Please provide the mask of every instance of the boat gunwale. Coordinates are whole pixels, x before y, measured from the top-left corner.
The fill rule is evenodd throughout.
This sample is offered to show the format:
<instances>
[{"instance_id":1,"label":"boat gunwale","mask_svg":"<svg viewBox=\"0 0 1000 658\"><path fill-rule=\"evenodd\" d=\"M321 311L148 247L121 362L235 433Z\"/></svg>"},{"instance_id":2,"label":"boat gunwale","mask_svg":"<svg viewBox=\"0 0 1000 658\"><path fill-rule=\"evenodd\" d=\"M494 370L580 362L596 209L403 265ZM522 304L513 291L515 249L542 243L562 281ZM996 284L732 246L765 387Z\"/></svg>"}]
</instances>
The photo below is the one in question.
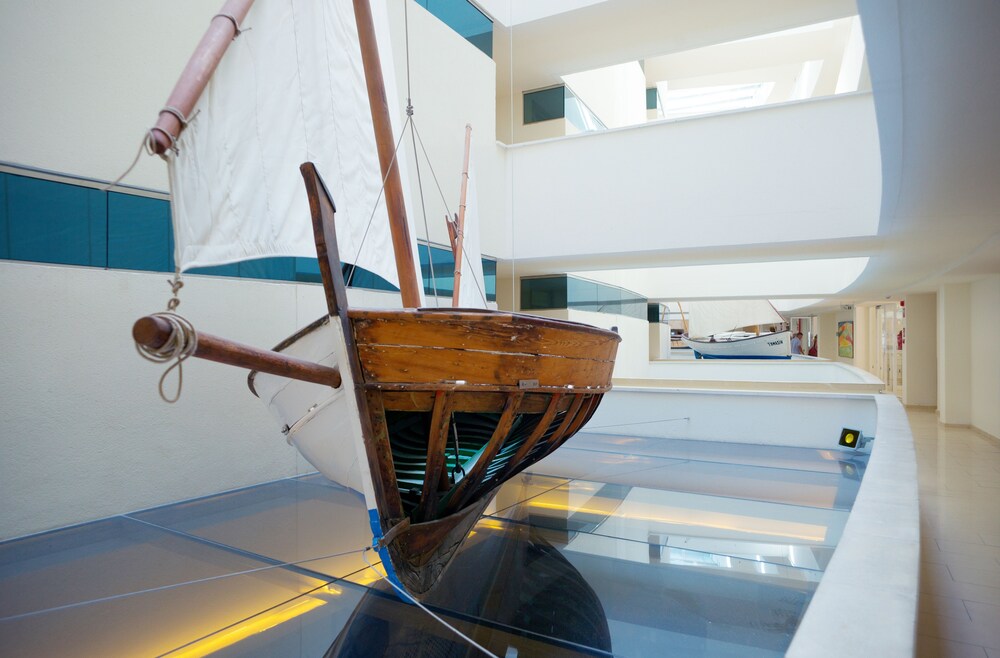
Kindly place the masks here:
<instances>
[{"instance_id":1,"label":"boat gunwale","mask_svg":"<svg viewBox=\"0 0 1000 658\"><path fill-rule=\"evenodd\" d=\"M748 341L753 341L764 338L784 334L790 334L790 329L785 331L771 332L734 340L708 340L704 338L696 338L682 337L683 341L694 343L716 345L738 344Z\"/></svg>"}]
</instances>

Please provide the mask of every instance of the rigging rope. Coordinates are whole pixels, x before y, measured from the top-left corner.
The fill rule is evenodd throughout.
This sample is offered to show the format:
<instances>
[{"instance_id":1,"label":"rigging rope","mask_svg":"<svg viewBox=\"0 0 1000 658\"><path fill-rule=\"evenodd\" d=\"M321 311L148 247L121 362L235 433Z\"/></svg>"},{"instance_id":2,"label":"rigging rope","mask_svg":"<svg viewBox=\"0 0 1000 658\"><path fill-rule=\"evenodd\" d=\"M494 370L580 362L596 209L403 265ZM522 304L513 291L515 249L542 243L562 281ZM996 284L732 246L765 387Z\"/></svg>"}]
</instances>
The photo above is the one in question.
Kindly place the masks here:
<instances>
[{"instance_id":1,"label":"rigging rope","mask_svg":"<svg viewBox=\"0 0 1000 658\"><path fill-rule=\"evenodd\" d=\"M149 155L153 155L150 145L152 138L152 128L145 135L140 145L132 162L123 173L114 180L106 185L99 188L101 192L107 192L117 185L136 167L144 150Z\"/></svg>"},{"instance_id":2,"label":"rigging rope","mask_svg":"<svg viewBox=\"0 0 1000 658\"><path fill-rule=\"evenodd\" d=\"M423 605L406 591L373 566L369 561L367 557L367 550L375 550L369 546L362 554L363 559L368 566L380 579L384 580L388 583L408 600L474 647L478 649L484 654L493 658L500 658L494 654L487 649L434 613Z\"/></svg>"},{"instance_id":3,"label":"rigging rope","mask_svg":"<svg viewBox=\"0 0 1000 658\"><path fill-rule=\"evenodd\" d=\"M669 422L685 420L690 420L690 417L677 417L673 418L667 418L654 420L633 422L612 424L601 426L586 426L587 430L602 429L616 427L621 427L637 425L652 424L665 422Z\"/></svg>"},{"instance_id":4,"label":"rigging rope","mask_svg":"<svg viewBox=\"0 0 1000 658\"><path fill-rule=\"evenodd\" d=\"M440 306L440 300L437 287L436 275L434 269L434 262L433 255L430 249L430 242L429 227L427 217L426 204L423 191L421 172L419 159L414 157L418 185L418 189L420 196L422 216L425 229L425 237L428 243L428 260L434 297L436 306ZM413 114L413 107L408 98L407 114L409 119L411 138L413 145L414 154L416 154L417 133L416 129L416 125L412 118ZM433 167L431 170L433 176Z\"/></svg>"},{"instance_id":5,"label":"rigging rope","mask_svg":"<svg viewBox=\"0 0 1000 658\"><path fill-rule=\"evenodd\" d=\"M352 263L345 279L345 285L350 285L357 268L357 263L373 222L378 205L382 198L388 176L397 160L400 148L408 127L411 132L419 193L421 198L421 208L428 251L428 261L435 303L440 305L433 259L430 249L431 242L419 160L418 155L417 142L428 166L442 202L449 218L452 214L450 208L416 125L413 115L409 40L408 4L404 2L404 23L407 96L406 119L394 147L392 158L386 172L383 176L380 189ZM484 306L488 305L484 284L473 272L473 277ZM463 246L463 254L467 254Z\"/></svg>"},{"instance_id":6,"label":"rigging rope","mask_svg":"<svg viewBox=\"0 0 1000 658\"><path fill-rule=\"evenodd\" d=\"M168 403L175 403L180 398L183 382L182 362L197 351L197 334L192 324L185 318L171 311L153 314L151 317L164 319L170 324L171 332L164 344L158 348L152 348L135 343L137 351L143 358L155 363L166 363L172 360L177 359L163 374L160 379L158 388L161 398ZM169 398L164 392L164 383L168 375L174 368L178 368L178 382L175 397ZM175 279L176 284L180 282Z\"/></svg>"}]
</instances>

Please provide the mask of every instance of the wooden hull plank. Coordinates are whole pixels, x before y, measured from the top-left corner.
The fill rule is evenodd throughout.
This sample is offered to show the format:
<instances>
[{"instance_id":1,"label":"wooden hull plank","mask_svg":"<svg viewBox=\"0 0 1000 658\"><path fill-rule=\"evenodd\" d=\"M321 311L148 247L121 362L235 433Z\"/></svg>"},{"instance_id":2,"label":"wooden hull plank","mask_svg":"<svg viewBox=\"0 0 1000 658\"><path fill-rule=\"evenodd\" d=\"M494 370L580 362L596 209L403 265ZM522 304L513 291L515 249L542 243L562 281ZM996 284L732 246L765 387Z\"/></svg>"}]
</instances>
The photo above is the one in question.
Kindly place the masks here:
<instances>
[{"instance_id":1,"label":"wooden hull plank","mask_svg":"<svg viewBox=\"0 0 1000 658\"><path fill-rule=\"evenodd\" d=\"M609 385L612 364L589 359L517 354L410 346L358 345L358 352L363 366L366 383L384 382L395 383L463 381L469 385L501 383L516 386L520 381L537 380L539 386L572 386L582 389L592 385Z\"/></svg>"},{"instance_id":2,"label":"wooden hull plank","mask_svg":"<svg viewBox=\"0 0 1000 658\"><path fill-rule=\"evenodd\" d=\"M433 347L584 358L600 361L613 361L619 341L611 338L603 330L581 331L580 326L542 318L495 312L454 311L430 312L429 311L353 311L351 315L358 344Z\"/></svg>"}]
</instances>

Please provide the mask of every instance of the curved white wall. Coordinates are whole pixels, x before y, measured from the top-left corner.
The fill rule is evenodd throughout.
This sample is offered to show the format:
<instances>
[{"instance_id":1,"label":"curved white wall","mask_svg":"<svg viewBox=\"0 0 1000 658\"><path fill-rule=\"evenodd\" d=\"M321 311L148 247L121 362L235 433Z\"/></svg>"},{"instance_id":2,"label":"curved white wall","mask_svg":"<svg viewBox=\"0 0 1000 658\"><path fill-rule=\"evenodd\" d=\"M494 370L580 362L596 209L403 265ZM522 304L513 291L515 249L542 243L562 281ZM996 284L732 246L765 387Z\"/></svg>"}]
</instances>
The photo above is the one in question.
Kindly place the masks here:
<instances>
[{"instance_id":1,"label":"curved white wall","mask_svg":"<svg viewBox=\"0 0 1000 658\"><path fill-rule=\"evenodd\" d=\"M685 120L661 123L509 147L514 195L514 259L641 252L653 249L673 249L875 235L881 198L880 154L871 93L860 93Z\"/></svg>"}]
</instances>

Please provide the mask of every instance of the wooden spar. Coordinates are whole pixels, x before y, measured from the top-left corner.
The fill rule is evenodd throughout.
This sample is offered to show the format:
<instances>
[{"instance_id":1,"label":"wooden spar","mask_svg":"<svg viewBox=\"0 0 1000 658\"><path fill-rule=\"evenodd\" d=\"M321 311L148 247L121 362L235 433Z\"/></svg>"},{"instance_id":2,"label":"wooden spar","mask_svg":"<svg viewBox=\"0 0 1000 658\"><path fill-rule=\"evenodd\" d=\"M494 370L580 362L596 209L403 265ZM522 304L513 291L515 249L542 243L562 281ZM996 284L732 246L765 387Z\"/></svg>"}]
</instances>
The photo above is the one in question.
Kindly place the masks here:
<instances>
[{"instance_id":1,"label":"wooden spar","mask_svg":"<svg viewBox=\"0 0 1000 658\"><path fill-rule=\"evenodd\" d=\"M353 0L355 15L369 100L382 176L385 182L385 195L391 235L404 309L420 307L420 281L416 271L398 166L396 161L394 140L371 10L368 0Z\"/></svg>"},{"instance_id":2,"label":"wooden spar","mask_svg":"<svg viewBox=\"0 0 1000 658\"><path fill-rule=\"evenodd\" d=\"M679 311L680 311L683 329L685 334L688 334L689 330L688 323L685 317L682 306L680 302L678 302Z\"/></svg>"},{"instance_id":3,"label":"wooden spar","mask_svg":"<svg viewBox=\"0 0 1000 658\"><path fill-rule=\"evenodd\" d=\"M269 373L274 375L337 387L341 385L340 370L267 350L263 350L201 332L197 333L197 347L193 356L226 364ZM167 343L172 332L171 324L165 319L154 316L146 316L137 320L133 327L133 337L137 343L151 349L158 349Z\"/></svg>"},{"instance_id":4,"label":"wooden spar","mask_svg":"<svg viewBox=\"0 0 1000 658\"><path fill-rule=\"evenodd\" d=\"M466 124L465 147L459 207L455 228L451 232L454 257L454 278L452 302L452 307L459 307L462 262L463 258L464 231L469 173L471 141L471 125Z\"/></svg>"},{"instance_id":5,"label":"wooden spar","mask_svg":"<svg viewBox=\"0 0 1000 658\"><path fill-rule=\"evenodd\" d=\"M242 24L254 0L227 0L221 9L211 20L209 26L175 86L149 135L149 146L154 153L163 154L172 146L184 127L180 118L166 108L172 108L188 120L195 105L229 45L238 34L237 26Z\"/></svg>"}]
</instances>

